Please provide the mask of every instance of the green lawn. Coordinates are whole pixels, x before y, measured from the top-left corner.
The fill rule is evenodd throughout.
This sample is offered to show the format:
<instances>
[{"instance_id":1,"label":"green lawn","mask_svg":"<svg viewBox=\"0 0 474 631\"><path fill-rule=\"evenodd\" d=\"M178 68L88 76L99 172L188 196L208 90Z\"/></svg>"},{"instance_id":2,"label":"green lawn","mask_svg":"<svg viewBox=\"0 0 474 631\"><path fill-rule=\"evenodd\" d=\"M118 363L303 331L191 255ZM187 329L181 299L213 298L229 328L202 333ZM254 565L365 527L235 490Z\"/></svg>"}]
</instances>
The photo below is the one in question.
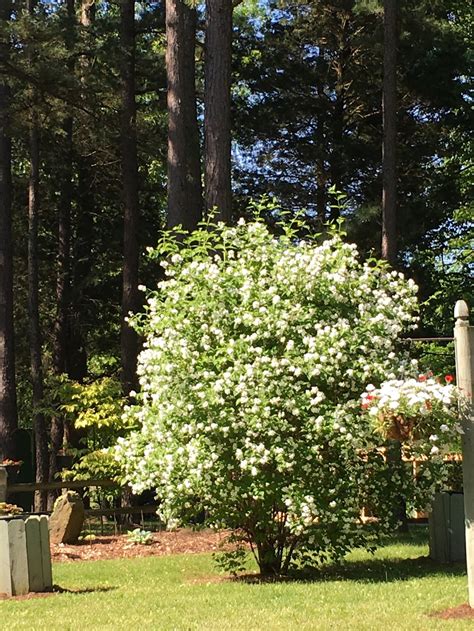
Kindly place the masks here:
<instances>
[{"instance_id":1,"label":"green lawn","mask_svg":"<svg viewBox=\"0 0 474 631\"><path fill-rule=\"evenodd\" d=\"M31 600L0 602L0 628L7 630L22 629L55 631L100 629L121 630L135 629L180 630L268 630L367 629L372 631L452 629L473 629L473 621L444 621L427 617L430 613L460 604L467 600L466 578L460 566L442 567L422 558L427 554L426 543L417 535L385 546L373 556L359 552L351 554L341 568L330 567L310 578L284 582L260 584L250 582L223 580L215 569L210 555L186 555L128 560L80 562L54 565L54 582L71 591Z\"/></svg>"}]
</instances>

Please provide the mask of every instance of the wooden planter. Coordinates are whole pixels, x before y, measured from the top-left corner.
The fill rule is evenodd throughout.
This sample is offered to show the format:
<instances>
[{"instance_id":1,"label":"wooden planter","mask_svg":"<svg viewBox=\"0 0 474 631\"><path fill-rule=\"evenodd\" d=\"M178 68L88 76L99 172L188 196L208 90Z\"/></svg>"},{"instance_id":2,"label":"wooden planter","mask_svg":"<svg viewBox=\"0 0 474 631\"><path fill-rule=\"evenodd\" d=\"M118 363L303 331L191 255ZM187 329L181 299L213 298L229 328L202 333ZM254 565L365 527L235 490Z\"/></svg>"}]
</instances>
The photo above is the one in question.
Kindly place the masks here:
<instances>
[{"instance_id":1,"label":"wooden planter","mask_svg":"<svg viewBox=\"0 0 474 631\"><path fill-rule=\"evenodd\" d=\"M430 555L432 559L442 563L466 561L465 523L464 516L464 497L463 493L437 493L432 504L432 509L429 515Z\"/></svg>"},{"instance_id":2,"label":"wooden planter","mask_svg":"<svg viewBox=\"0 0 474 631\"><path fill-rule=\"evenodd\" d=\"M52 591L52 572L49 542L48 517L44 515L31 515L29 516L0 517L0 592L9 596L21 595L30 592L39 592Z\"/></svg>"}]
</instances>

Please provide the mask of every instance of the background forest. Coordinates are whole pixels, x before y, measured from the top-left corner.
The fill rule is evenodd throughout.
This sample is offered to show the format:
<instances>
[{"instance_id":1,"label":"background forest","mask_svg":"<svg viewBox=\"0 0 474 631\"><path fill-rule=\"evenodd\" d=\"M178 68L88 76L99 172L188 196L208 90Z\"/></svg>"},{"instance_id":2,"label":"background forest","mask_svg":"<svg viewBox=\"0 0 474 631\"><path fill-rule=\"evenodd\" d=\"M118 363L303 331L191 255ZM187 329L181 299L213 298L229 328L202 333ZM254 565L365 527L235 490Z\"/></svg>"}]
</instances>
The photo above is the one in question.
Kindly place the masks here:
<instances>
[{"instance_id":1,"label":"background forest","mask_svg":"<svg viewBox=\"0 0 474 631\"><path fill-rule=\"evenodd\" d=\"M274 1L260 0L211 0L191 6L180 0L153 1L115 0L0 0L0 460L25 458L24 434L16 428L34 429L36 480L54 479L59 467L57 457L67 447L79 447L86 427L102 428L104 435L118 431L121 402L135 385L138 340L123 318L143 305L139 284L154 286L159 278L159 262L146 257L146 247L155 246L160 230L181 224L191 231L210 209L228 224L249 213L253 201L265 196L272 201L259 202L271 225L285 213L304 212L308 231L319 232L342 215L348 236L367 255L382 256L418 282L422 307L421 336L451 335L453 301L472 298L472 48L473 12L470 0L385 0L350 0ZM71 423L82 413L82 423Z\"/></svg>"}]
</instances>

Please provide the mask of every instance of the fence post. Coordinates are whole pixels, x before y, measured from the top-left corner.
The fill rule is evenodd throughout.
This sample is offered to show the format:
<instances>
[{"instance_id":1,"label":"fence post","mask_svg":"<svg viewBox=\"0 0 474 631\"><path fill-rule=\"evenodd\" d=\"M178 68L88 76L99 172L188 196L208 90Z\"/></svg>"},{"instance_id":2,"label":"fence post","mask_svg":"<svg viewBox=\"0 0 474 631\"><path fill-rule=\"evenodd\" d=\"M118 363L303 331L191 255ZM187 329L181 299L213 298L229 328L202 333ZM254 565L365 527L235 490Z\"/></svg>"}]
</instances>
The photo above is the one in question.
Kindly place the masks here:
<instances>
[{"instance_id":1,"label":"fence post","mask_svg":"<svg viewBox=\"0 0 474 631\"><path fill-rule=\"evenodd\" d=\"M474 609L474 422L473 389L474 369L473 365L474 357L474 327L469 325L469 309L465 301L461 300L456 302L454 312L455 322L454 333L457 385L467 399L467 404L461 407L461 420L464 433L462 437L463 467L463 481L465 516L466 551L469 598L469 606Z\"/></svg>"},{"instance_id":2,"label":"fence post","mask_svg":"<svg viewBox=\"0 0 474 631\"><path fill-rule=\"evenodd\" d=\"M0 465L0 502L6 502L7 486L7 472L5 467Z\"/></svg>"}]
</instances>

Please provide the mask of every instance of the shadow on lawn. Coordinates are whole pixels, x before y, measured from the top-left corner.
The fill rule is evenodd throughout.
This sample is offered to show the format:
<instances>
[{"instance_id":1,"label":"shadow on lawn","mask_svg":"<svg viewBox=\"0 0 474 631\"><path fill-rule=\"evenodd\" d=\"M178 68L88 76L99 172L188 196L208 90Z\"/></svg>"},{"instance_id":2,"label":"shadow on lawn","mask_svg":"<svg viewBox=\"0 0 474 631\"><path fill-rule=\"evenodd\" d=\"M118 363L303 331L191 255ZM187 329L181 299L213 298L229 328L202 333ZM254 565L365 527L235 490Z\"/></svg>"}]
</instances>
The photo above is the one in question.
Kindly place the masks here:
<instances>
[{"instance_id":1,"label":"shadow on lawn","mask_svg":"<svg viewBox=\"0 0 474 631\"><path fill-rule=\"evenodd\" d=\"M78 595L111 591L117 589L116 587L108 586L102 586L89 588L67 589L57 585L53 585L52 589L42 592L31 592L22 595L8 596L5 594L0 593L0 600L19 601L37 599L51 597L62 593Z\"/></svg>"},{"instance_id":2,"label":"shadow on lawn","mask_svg":"<svg viewBox=\"0 0 474 631\"><path fill-rule=\"evenodd\" d=\"M364 561L349 561L317 568L292 571L287 577L262 577L258 575L244 575L236 578L235 580L247 583L286 582L316 582L339 581L352 581L370 583L402 581L438 575L445 577L461 576L465 574L466 568L464 563L455 563L447 565L436 562L427 557L404 559L395 558L391 559L372 559Z\"/></svg>"},{"instance_id":3,"label":"shadow on lawn","mask_svg":"<svg viewBox=\"0 0 474 631\"><path fill-rule=\"evenodd\" d=\"M63 588L55 584L52 591L54 593L64 593L78 595L94 593L102 593L116 590L118 588L114 586L103 586L84 588L73 589Z\"/></svg>"}]
</instances>

